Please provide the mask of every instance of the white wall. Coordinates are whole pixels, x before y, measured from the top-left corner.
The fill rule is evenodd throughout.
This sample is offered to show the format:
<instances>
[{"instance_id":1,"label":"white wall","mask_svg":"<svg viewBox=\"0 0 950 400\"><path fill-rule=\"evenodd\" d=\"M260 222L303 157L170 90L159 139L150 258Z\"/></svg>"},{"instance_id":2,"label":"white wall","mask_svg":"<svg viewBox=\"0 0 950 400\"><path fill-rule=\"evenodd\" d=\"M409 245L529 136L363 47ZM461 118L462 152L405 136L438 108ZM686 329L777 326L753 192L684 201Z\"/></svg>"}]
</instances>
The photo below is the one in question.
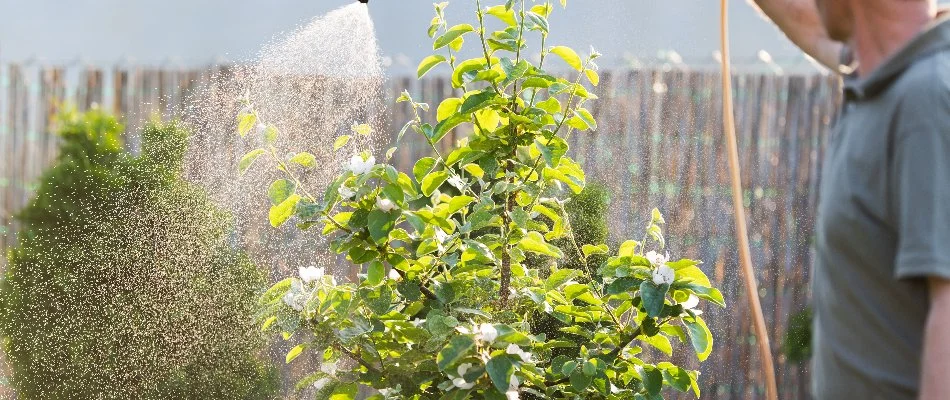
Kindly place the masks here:
<instances>
[{"instance_id":1,"label":"white wall","mask_svg":"<svg viewBox=\"0 0 950 400\"><path fill-rule=\"evenodd\" d=\"M313 17L352 1L346 0L0 0L0 60L21 61L32 58L42 63L66 63L78 60L107 66L128 58L137 63L156 64L171 62L187 65L207 64L221 59L242 60L253 56L258 48L275 35L308 21ZM551 42L586 49L590 43L605 55L602 64L615 65L630 57L654 59L660 49L675 49L689 64L712 62L711 54L718 46L718 2L711 0L570 0L568 11L557 11L551 21L554 32ZM394 60L394 70L400 71L428 54L430 41L424 33L432 14L432 0L371 0L370 7L383 53ZM802 63L802 56L767 23L759 18L743 0L732 0L733 52L737 63L753 62L759 49L766 49L780 62ZM455 0L450 6L449 19L470 21L474 0Z\"/></svg>"}]
</instances>

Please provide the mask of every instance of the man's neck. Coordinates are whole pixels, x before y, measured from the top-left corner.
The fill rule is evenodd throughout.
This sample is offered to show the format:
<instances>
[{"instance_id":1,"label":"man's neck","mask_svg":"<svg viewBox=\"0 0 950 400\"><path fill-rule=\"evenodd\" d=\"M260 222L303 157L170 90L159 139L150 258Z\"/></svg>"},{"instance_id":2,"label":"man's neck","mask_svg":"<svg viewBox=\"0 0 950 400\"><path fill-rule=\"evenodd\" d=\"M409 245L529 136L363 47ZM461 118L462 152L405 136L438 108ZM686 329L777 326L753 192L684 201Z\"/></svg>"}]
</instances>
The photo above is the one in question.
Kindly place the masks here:
<instances>
[{"instance_id":1,"label":"man's neck","mask_svg":"<svg viewBox=\"0 0 950 400\"><path fill-rule=\"evenodd\" d=\"M860 75L866 76L876 69L890 57L902 48L914 37L924 29L936 17L936 9L925 1L871 1L865 3L866 7L858 7L855 11L855 29L852 41L852 45L859 64L858 68Z\"/></svg>"}]
</instances>

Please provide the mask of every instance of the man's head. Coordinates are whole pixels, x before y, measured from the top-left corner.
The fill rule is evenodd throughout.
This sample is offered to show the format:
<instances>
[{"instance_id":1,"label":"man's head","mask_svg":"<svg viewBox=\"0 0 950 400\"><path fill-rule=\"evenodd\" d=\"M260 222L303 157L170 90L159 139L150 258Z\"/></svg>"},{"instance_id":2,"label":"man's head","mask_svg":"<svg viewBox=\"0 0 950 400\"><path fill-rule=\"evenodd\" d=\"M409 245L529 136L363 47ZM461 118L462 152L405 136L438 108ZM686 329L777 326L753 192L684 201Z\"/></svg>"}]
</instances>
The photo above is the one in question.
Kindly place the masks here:
<instances>
[{"instance_id":1,"label":"man's head","mask_svg":"<svg viewBox=\"0 0 950 400\"><path fill-rule=\"evenodd\" d=\"M860 18L866 22L873 20L872 16L884 17L883 21L904 22L909 21L899 21L906 11L913 10L917 11L926 10L932 17L936 9L936 0L816 0L817 7L821 15L822 21L830 37L838 42L849 43L854 33L856 21Z\"/></svg>"}]
</instances>

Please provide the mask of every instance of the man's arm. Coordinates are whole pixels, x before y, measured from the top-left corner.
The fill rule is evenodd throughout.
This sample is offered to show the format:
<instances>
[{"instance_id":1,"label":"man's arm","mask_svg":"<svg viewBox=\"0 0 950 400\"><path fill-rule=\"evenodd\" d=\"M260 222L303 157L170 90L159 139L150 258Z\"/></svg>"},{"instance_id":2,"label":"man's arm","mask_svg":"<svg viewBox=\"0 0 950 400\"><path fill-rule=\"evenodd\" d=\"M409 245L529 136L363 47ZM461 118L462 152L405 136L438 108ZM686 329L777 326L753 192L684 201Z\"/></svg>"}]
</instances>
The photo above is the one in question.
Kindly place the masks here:
<instances>
[{"instance_id":1,"label":"man's arm","mask_svg":"<svg viewBox=\"0 0 950 400\"><path fill-rule=\"evenodd\" d=\"M950 399L950 385L947 384L950 379L950 329L950 281L940 278L928 278L930 294L930 308L925 331L921 380L921 390L919 400L937 400Z\"/></svg>"},{"instance_id":2,"label":"man's arm","mask_svg":"<svg viewBox=\"0 0 950 400\"><path fill-rule=\"evenodd\" d=\"M823 24L814 0L748 0L758 6L762 13L775 24L790 40L807 54L833 71L839 72L844 48L844 44L830 38Z\"/></svg>"}]
</instances>

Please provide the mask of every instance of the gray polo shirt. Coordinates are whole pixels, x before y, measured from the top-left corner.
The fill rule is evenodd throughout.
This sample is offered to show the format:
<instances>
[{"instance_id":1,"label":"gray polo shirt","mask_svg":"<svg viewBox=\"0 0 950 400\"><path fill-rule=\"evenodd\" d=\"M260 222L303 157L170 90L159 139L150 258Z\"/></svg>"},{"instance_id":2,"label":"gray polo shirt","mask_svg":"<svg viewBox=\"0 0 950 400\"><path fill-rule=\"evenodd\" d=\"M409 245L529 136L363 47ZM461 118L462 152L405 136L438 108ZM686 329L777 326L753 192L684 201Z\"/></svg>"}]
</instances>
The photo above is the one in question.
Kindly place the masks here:
<instances>
[{"instance_id":1,"label":"gray polo shirt","mask_svg":"<svg viewBox=\"0 0 950 400\"><path fill-rule=\"evenodd\" d=\"M926 276L950 278L950 20L941 20L925 30L888 61L865 77L846 80L844 109L830 141L822 175L817 230L817 261L812 279L815 308L815 330L813 384L817 400L848 399L914 400L917 394L924 329L929 306Z\"/></svg>"}]
</instances>

